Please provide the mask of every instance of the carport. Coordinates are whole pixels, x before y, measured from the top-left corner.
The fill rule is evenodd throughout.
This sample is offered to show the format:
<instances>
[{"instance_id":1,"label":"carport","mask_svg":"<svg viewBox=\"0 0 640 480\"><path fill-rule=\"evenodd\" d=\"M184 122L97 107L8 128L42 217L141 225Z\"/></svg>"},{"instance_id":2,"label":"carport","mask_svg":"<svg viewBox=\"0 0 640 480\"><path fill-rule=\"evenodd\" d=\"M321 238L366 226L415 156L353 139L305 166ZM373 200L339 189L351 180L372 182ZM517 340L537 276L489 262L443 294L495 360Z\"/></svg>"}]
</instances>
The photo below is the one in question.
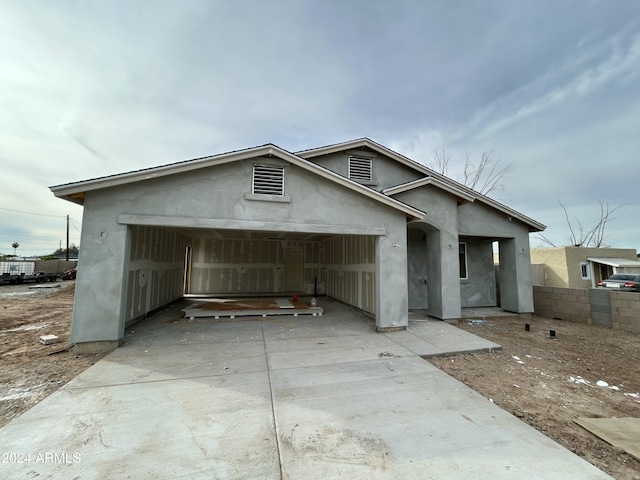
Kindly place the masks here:
<instances>
[{"instance_id":1,"label":"carport","mask_svg":"<svg viewBox=\"0 0 640 480\"><path fill-rule=\"evenodd\" d=\"M378 331L404 329L408 325L406 220L424 217L423 212L270 144L259 147L50 188L56 196L84 205L83 225L71 341L84 350L114 349L123 339L125 327L185 295L271 295L322 293L353 306L374 317Z\"/></svg>"}]
</instances>

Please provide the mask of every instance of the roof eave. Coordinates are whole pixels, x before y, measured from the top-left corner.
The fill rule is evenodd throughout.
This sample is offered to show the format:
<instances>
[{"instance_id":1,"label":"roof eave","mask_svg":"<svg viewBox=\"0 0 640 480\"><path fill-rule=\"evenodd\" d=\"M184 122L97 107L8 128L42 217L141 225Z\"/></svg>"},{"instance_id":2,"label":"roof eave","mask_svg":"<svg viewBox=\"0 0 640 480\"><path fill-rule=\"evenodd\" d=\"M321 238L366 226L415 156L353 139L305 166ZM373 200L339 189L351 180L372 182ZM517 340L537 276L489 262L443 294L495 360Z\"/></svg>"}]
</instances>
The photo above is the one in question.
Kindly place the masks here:
<instances>
[{"instance_id":1,"label":"roof eave","mask_svg":"<svg viewBox=\"0 0 640 480\"><path fill-rule=\"evenodd\" d=\"M263 146L206 157L193 160L139 170L66 184L49 187L54 195L61 198L68 197L72 195L100 189L123 185L130 183L152 179L202 168L272 153L273 149L278 147L269 144Z\"/></svg>"},{"instance_id":2,"label":"roof eave","mask_svg":"<svg viewBox=\"0 0 640 480\"><path fill-rule=\"evenodd\" d=\"M141 181L148 180L231 162L253 158L264 155L274 155L289 162L360 193L368 197L399 210L412 217L420 219L424 217L425 213L353 181L272 144L268 144L263 146L211 156L193 160L115 175L49 187L55 196L78 204L83 205L85 192L113 187Z\"/></svg>"},{"instance_id":3,"label":"roof eave","mask_svg":"<svg viewBox=\"0 0 640 480\"><path fill-rule=\"evenodd\" d=\"M453 186L447 184L433 177L427 177L416 180L388 188L381 191L386 195L394 195L417 188L428 185L432 185L466 201L471 202L475 201L476 197Z\"/></svg>"},{"instance_id":4,"label":"roof eave","mask_svg":"<svg viewBox=\"0 0 640 480\"><path fill-rule=\"evenodd\" d=\"M482 194L423 165L368 138L364 137L346 142L312 149L295 153L304 158L312 158L318 156L338 152L350 148L367 147L391 158L424 174L439 180L445 184L464 192L477 200L490 206L528 225L530 232L537 232L545 230L546 226Z\"/></svg>"}]
</instances>

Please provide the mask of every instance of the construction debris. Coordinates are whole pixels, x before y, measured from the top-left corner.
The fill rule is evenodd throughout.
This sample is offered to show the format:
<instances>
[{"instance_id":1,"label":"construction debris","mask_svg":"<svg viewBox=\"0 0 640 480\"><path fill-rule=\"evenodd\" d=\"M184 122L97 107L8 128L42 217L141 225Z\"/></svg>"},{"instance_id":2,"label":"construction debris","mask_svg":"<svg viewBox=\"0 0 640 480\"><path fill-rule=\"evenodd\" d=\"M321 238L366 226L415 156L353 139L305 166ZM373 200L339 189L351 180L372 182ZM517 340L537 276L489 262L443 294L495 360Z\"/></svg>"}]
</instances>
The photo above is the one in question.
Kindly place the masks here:
<instances>
[{"instance_id":1,"label":"construction debris","mask_svg":"<svg viewBox=\"0 0 640 480\"><path fill-rule=\"evenodd\" d=\"M46 335L40 336L39 341L41 344L46 345L54 344L59 342L60 340L58 336L50 334L51 335Z\"/></svg>"}]
</instances>

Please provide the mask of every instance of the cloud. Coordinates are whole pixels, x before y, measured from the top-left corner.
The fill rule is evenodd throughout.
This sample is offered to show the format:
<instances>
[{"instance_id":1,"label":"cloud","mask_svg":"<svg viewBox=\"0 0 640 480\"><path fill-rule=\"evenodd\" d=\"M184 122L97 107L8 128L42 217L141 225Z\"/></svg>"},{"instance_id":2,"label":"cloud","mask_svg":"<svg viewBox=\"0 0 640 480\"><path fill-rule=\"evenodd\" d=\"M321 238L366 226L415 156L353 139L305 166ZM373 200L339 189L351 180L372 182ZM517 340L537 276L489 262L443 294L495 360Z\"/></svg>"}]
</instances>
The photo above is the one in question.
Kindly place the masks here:
<instances>
[{"instance_id":1,"label":"cloud","mask_svg":"<svg viewBox=\"0 0 640 480\"><path fill-rule=\"evenodd\" d=\"M132 2L121 0L76 3L62 0L55 2L6 2L0 5L0 95L2 99L0 163L11 166L10 187L0 194L0 204L9 208L81 217L81 208L54 198L46 186L132 170L272 142L293 151L363 136L370 137L418 161L429 164L435 149L444 145L454 160L490 150L513 166L502 201L551 226L555 197L574 209L603 197L615 203L628 203L631 179L636 178L640 103L638 79L640 52L639 6L635 2L597 3L546 1L529 3L494 0L456 5L440 2L385 1L349 2L338 1L218 2L203 0ZM635 225L632 206L620 214L618 242L629 244L638 238L621 232ZM30 217L0 213L5 229L34 225ZM57 219L39 221L57 235ZM28 198L14 195L28 189Z\"/></svg>"},{"instance_id":2,"label":"cloud","mask_svg":"<svg viewBox=\"0 0 640 480\"><path fill-rule=\"evenodd\" d=\"M480 135L487 136L494 134L499 130L507 128L530 117L541 114L546 111L560 108L565 104L594 94L604 89L615 88L614 82L625 83L636 80L640 75L640 35L634 34L627 42L619 35L610 40L611 46L607 57L594 63L588 61L594 59L582 52L577 53L577 58L570 58L560 65L554 65L553 69L505 96L487 105L475 114L471 127L478 130Z\"/></svg>"}]
</instances>

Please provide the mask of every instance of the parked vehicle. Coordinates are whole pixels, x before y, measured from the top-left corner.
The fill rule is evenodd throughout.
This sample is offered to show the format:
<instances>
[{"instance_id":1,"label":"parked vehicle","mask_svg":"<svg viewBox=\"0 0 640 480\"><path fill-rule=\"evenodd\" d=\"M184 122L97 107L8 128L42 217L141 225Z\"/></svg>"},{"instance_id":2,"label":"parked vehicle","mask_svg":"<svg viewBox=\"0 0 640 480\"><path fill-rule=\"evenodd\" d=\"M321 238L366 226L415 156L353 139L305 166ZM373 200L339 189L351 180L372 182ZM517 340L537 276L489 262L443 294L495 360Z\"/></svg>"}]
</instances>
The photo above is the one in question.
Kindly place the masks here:
<instances>
[{"instance_id":1,"label":"parked vehicle","mask_svg":"<svg viewBox=\"0 0 640 480\"><path fill-rule=\"evenodd\" d=\"M615 274L605 280L598 282L598 287L608 288L623 291L636 291L640 292L640 274Z\"/></svg>"},{"instance_id":2,"label":"parked vehicle","mask_svg":"<svg viewBox=\"0 0 640 480\"><path fill-rule=\"evenodd\" d=\"M56 281L58 277L58 273L50 273L35 271L35 262L15 261L9 261L7 262L0 262L0 284L21 284L27 282L31 282L42 283L50 281Z\"/></svg>"},{"instance_id":3,"label":"parked vehicle","mask_svg":"<svg viewBox=\"0 0 640 480\"><path fill-rule=\"evenodd\" d=\"M38 272L36 272L32 278L28 280L32 280L38 283L53 282L57 281L58 277L58 275L54 273Z\"/></svg>"},{"instance_id":4,"label":"parked vehicle","mask_svg":"<svg viewBox=\"0 0 640 480\"><path fill-rule=\"evenodd\" d=\"M61 276L62 280L74 280L76 279L77 269L75 268L72 269L67 271Z\"/></svg>"}]
</instances>

